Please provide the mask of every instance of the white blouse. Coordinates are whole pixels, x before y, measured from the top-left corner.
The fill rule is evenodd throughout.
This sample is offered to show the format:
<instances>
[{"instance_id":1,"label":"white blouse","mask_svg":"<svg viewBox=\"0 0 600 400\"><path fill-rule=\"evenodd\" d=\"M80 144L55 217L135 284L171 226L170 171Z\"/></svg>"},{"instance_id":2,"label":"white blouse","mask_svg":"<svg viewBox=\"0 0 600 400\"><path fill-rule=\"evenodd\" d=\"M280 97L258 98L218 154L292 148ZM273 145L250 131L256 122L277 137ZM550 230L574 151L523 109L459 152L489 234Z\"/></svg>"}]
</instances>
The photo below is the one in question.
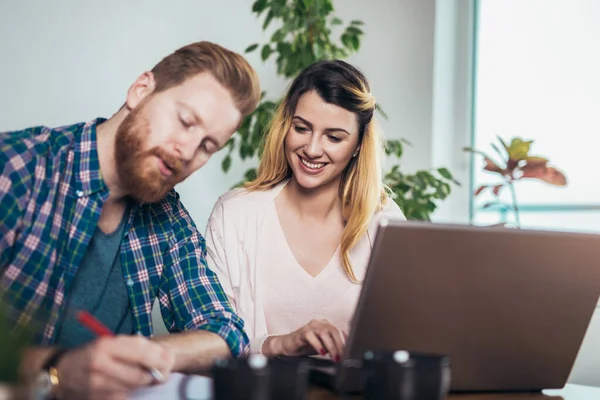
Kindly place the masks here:
<instances>
[{"instance_id":1,"label":"white blouse","mask_svg":"<svg viewBox=\"0 0 600 400\"><path fill-rule=\"evenodd\" d=\"M218 199L211 214L205 234L208 266L216 273L224 290L236 312L245 322L245 329L251 341L251 352L259 353L266 338L270 335L286 334L304 325L312 319L327 319L340 329L348 331L361 286L350 281L343 269L338 248L326 267L315 278L307 273L297 262L284 236L276 211L274 201L287 181L268 191L248 191L244 189L235 189L226 193ZM377 227L377 221L382 217L405 220L404 216L395 202L389 200L382 210L374 216L365 235L350 253L350 259L357 278L361 280L365 273Z\"/></svg>"}]
</instances>

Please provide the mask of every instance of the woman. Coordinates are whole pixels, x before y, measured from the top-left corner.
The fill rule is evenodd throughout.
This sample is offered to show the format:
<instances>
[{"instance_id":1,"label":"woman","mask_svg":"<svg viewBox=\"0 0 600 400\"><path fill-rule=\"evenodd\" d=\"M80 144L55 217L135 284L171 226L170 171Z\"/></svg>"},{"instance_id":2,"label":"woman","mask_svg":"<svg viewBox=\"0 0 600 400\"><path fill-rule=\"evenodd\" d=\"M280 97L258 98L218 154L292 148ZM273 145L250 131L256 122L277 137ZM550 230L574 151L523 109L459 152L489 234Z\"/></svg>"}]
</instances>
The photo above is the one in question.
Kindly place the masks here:
<instances>
[{"instance_id":1,"label":"woman","mask_svg":"<svg viewBox=\"0 0 600 400\"><path fill-rule=\"evenodd\" d=\"M340 60L319 62L306 68L294 81L274 116L266 138L257 178L243 188L230 191L219 198L209 219L206 234L208 266L216 272L236 312L245 320L247 332L251 340L251 352L260 352L268 356L279 355L297 356L319 353L339 360L360 290L371 249L378 219L383 216L405 219L399 207L388 197L384 188L381 169L382 143L379 127L374 117L375 103L366 79L356 68Z\"/></svg>"}]
</instances>

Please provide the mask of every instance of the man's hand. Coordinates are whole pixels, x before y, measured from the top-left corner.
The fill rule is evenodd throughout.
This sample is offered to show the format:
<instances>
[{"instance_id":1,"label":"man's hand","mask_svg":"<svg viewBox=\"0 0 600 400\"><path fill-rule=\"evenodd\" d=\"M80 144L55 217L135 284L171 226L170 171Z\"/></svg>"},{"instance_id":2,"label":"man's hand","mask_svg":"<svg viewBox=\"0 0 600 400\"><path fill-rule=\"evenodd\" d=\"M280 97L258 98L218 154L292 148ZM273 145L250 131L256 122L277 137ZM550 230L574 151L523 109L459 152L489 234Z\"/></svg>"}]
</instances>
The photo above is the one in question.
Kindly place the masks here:
<instances>
[{"instance_id":1,"label":"man's hand","mask_svg":"<svg viewBox=\"0 0 600 400\"><path fill-rule=\"evenodd\" d=\"M174 365L175 359L173 354L163 346L140 336L117 336L99 339L81 348L70 351L64 355L57 366L59 382L58 397L62 399L126 399L131 392L137 388L153 384L153 379L147 369L155 368L163 374L166 380Z\"/></svg>"},{"instance_id":2,"label":"man's hand","mask_svg":"<svg viewBox=\"0 0 600 400\"><path fill-rule=\"evenodd\" d=\"M344 351L346 334L326 320L313 320L299 329L286 335L274 336L269 337L263 345L263 354L270 356L280 355L293 356L319 354L324 355L329 353L333 360L338 361Z\"/></svg>"}]
</instances>

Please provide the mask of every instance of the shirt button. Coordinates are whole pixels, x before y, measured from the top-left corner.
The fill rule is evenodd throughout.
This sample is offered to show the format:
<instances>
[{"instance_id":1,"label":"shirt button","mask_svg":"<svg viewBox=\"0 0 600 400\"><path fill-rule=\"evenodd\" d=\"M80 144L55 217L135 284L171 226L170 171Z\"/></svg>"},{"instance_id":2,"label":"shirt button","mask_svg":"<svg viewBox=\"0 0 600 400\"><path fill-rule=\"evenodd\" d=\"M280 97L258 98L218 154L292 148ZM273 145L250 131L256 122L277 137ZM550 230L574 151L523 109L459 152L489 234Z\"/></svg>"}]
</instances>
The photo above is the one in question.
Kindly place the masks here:
<instances>
[{"instance_id":1,"label":"shirt button","mask_svg":"<svg viewBox=\"0 0 600 400\"><path fill-rule=\"evenodd\" d=\"M76 193L77 197L81 198L84 194L83 191L79 190L77 190Z\"/></svg>"},{"instance_id":2,"label":"shirt button","mask_svg":"<svg viewBox=\"0 0 600 400\"><path fill-rule=\"evenodd\" d=\"M129 286L130 287L134 285L134 283L132 279L128 279L126 283L128 287Z\"/></svg>"}]
</instances>

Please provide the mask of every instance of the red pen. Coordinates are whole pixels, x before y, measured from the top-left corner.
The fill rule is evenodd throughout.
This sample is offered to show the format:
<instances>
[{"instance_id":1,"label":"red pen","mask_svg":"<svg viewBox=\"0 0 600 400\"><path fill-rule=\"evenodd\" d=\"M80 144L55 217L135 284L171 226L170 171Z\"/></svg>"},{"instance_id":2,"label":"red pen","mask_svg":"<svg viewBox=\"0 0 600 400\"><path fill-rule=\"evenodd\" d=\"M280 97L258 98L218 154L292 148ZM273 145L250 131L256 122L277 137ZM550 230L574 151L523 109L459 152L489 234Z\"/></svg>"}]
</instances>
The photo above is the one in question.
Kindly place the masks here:
<instances>
[{"instance_id":1,"label":"red pen","mask_svg":"<svg viewBox=\"0 0 600 400\"><path fill-rule=\"evenodd\" d=\"M75 315L77 321L87 328L92 332L101 337L110 336L114 336L114 333L88 312L84 310L78 310ZM164 376L156 368L152 368L148 371L156 381L161 382L165 382Z\"/></svg>"}]
</instances>

